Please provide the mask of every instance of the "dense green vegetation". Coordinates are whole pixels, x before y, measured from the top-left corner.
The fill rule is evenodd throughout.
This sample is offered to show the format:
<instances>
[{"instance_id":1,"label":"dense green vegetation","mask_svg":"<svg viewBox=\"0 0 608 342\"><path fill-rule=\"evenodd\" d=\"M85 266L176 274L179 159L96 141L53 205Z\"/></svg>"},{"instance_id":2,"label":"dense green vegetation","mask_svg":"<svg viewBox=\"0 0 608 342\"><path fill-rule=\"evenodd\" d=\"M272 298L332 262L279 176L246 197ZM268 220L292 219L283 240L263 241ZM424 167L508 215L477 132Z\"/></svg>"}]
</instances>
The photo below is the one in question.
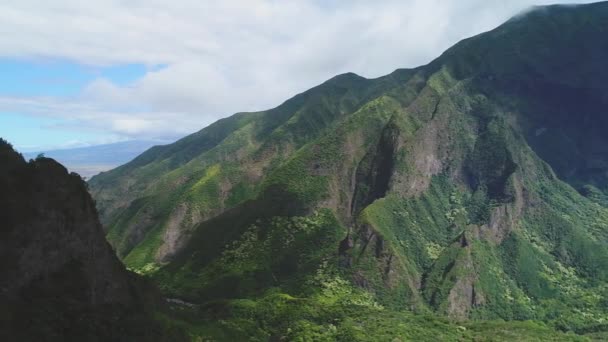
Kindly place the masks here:
<instances>
[{"instance_id":1,"label":"dense green vegetation","mask_svg":"<svg viewBox=\"0 0 608 342\"><path fill-rule=\"evenodd\" d=\"M455 322L433 315L412 313L387 309L373 302L366 292L348 286L346 281L337 278L320 283L319 293L311 297L301 298L271 290L260 298L212 302L200 307L174 306L172 316L164 316L168 326L187 330L193 341L226 340L266 341L271 340L306 341L485 341L590 341L593 335L582 336L571 333L558 332L539 322L527 321L514 322L496 321ZM599 341L602 336L596 335Z\"/></svg>"},{"instance_id":2,"label":"dense green vegetation","mask_svg":"<svg viewBox=\"0 0 608 342\"><path fill-rule=\"evenodd\" d=\"M175 305L172 315L160 315L167 325L187 328L194 340L262 340L327 341L390 340L580 340L605 338L608 331L608 132L606 79L608 54L608 3L572 7L548 6L512 19L493 31L462 41L428 65L370 80L351 74L340 75L265 112L235 114L171 145L155 147L128 164L92 179L90 185L108 232L108 238L127 266L154 279L166 296L191 302Z\"/></svg>"}]
</instances>

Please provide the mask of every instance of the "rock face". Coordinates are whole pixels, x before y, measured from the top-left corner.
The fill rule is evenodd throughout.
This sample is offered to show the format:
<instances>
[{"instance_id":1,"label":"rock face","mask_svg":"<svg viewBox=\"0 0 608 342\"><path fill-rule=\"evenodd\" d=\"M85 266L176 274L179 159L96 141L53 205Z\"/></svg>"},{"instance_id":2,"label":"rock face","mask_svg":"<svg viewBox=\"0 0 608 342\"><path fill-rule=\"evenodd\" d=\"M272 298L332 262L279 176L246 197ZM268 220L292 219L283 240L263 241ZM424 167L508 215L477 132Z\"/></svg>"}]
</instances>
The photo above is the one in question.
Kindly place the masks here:
<instances>
[{"instance_id":1,"label":"rock face","mask_svg":"<svg viewBox=\"0 0 608 342\"><path fill-rule=\"evenodd\" d=\"M123 341L140 340L161 340L163 335L149 315L155 304L155 291L137 276L126 270L107 243L94 204L80 176L68 173L64 167L51 159L39 158L28 163L4 141L0 140L0 323L0 339L4 341L49 340Z\"/></svg>"}]
</instances>

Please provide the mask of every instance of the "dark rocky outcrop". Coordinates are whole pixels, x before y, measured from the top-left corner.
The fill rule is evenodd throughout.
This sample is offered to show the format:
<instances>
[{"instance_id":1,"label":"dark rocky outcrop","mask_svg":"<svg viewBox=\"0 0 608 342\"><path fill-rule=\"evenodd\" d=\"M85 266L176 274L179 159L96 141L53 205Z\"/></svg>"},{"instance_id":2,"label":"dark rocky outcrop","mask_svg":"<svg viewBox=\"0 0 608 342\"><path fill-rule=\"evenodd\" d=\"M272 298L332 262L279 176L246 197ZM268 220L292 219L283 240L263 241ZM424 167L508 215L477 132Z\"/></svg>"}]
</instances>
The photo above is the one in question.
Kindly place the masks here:
<instances>
[{"instance_id":1,"label":"dark rocky outcrop","mask_svg":"<svg viewBox=\"0 0 608 342\"><path fill-rule=\"evenodd\" d=\"M107 243L93 201L87 191L84 181L76 174L69 174L63 166L51 159L41 157L28 163L4 141L0 139L0 341L45 341L50 340L111 341L162 340L169 337L151 317L159 297L152 286L138 276L126 270Z\"/></svg>"}]
</instances>

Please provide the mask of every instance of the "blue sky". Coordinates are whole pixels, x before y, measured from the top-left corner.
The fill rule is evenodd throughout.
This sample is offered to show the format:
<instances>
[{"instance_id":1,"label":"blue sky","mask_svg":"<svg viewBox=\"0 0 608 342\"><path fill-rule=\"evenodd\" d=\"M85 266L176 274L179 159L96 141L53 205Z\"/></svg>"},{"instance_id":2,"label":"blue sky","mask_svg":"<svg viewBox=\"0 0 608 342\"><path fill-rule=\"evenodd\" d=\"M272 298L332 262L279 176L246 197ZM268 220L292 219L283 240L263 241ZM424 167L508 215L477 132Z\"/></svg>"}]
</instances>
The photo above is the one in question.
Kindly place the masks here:
<instances>
[{"instance_id":1,"label":"blue sky","mask_svg":"<svg viewBox=\"0 0 608 342\"><path fill-rule=\"evenodd\" d=\"M0 35L0 134L21 150L44 150L128 140L172 140L196 131L221 118L237 112L268 109L305 90L341 73L354 72L366 77L377 77L402 67L414 67L429 62L459 40L493 28L532 5L549 4L555 0L421 0L345 1L293 0L288 2L269 0L225 0L129 1L113 0L91 3L78 0L20 0L9 2L0 7L0 20L4 34ZM583 1L563 0L569 4Z\"/></svg>"},{"instance_id":2,"label":"blue sky","mask_svg":"<svg viewBox=\"0 0 608 342\"><path fill-rule=\"evenodd\" d=\"M113 137L107 133L83 130L79 130L62 128L63 120L30 116L22 114L0 113L0 127L2 127L2 137L12 143L22 152L28 152L60 148L66 148L86 145L92 143L114 142L121 139L118 137Z\"/></svg>"},{"instance_id":3,"label":"blue sky","mask_svg":"<svg viewBox=\"0 0 608 342\"><path fill-rule=\"evenodd\" d=\"M0 83L0 94L5 96L26 98L31 97L55 97L67 99L78 97L86 86L97 79L105 79L119 86L126 86L145 75L147 69L145 65L139 64L132 64L108 66L88 66L64 60L44 59L28 59L0 58L0 73L3 77ZM10 141L21 151L34 151L82 146L92 144L100 144L124 140L120 136L106 131L77 126L72 120L64 118L38 116L25 113L0 112L0 124L2 137Z\"/></svg>"},{"instance_id":4,"label":"blue sky","mask_svg":"<svg viewBox=\"0 0 608 342\"><path fill-rule=\"evenodd\" d=\"M44 58L30 59L0 58L0 73L2 77L0 84L0 93L4 95L21 96L76 96L89 83L98 78L105 78L118 85L126 85L143 76L146 72L146 66L141 64L134 64L107 66L87 66L64 60L42 59Z\"/></svg>"}]
</instances>

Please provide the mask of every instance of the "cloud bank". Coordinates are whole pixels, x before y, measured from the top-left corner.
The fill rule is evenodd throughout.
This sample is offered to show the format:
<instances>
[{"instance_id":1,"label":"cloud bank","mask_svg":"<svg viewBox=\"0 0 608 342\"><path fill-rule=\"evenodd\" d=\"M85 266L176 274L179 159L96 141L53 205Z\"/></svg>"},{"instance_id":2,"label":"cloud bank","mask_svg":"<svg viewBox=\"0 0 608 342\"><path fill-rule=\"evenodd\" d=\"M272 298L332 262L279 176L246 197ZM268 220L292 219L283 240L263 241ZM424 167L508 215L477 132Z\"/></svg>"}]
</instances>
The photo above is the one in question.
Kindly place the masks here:
<instances>
[{"instance_id":1,"label":"cloud bank","mask_svg":"<svg viewBox=\"0 0 608 342\"><path fill-rule=\"evenodd\" d=\"M0 111L61 118L76 129L104 130L128 138L165 138L188 134L235 112L267 109L337 74L351 71L366 77L378 77L396 69L424 64L461 39L491 29L531 5L542 5L552 2L541 0L425 0L379 1L295 0L291 1L251 0L204 1L198 0L162 1L158 0L104 1L58 0L52 1L8 0L0 8L0 56L42 62L49 60L65 60L83 65L106 66L143 63L148 69L144 76L126 85L114 84L112 80L100 78L87 85L76 97L30 97L0 96Z\"/></svg>"}]
</instances>

